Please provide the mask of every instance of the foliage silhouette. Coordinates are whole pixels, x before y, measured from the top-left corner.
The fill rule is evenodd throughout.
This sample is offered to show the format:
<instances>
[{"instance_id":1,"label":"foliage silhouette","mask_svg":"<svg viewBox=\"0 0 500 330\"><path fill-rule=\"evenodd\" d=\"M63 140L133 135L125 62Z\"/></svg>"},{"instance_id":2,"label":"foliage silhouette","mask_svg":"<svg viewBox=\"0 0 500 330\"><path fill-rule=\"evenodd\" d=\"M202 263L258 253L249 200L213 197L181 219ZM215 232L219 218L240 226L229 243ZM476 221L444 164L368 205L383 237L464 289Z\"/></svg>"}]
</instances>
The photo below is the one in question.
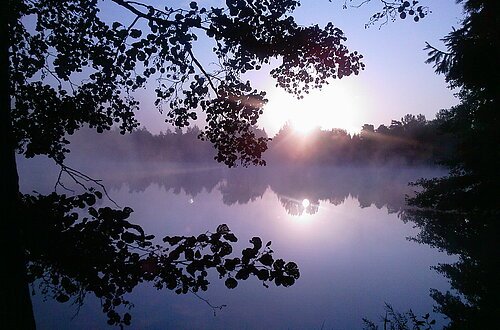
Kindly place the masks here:
<instances>
[{"instance_id":1,"label":"foliage silhouette","mask_svg":"<svg viewBox=\"0 0 500 330\"><path fill-rule=\"evenodd\" d=\"M497 126L500 90L500 77L487 69L499 60L500 44L498 37L500 30L500 22L494 18L500 9L500 5L496 0L460 1L464 5L465 17L460 27L447 35L443 40L447 48L446 53L428 45L429 55L428 63L434 63L436 72L444 74L451 87L459 88L460 104L438 114L443 130L455 136L457 143L453 153L446 163L450 171L447 177L416 181L424 190L408 201L411 208L402 213L403 220L415 223L422 231L414 239L418 242L431 245L459 257L459 261L454 264L440 264L434 268L450 280L453 291L444 293L432 289L431 295L437 303L436 309L451 319L447 329L472 329L489 328L497 323L498 305L495 301L500 293L497 281L499 265L497 254L499 229L498 222L500 213L498 201L499 177L497 173L500 157L496 141L500 141L500 134Z\"/></svg>"},{"instance_id":2,"label":"foliage silhouette","mask_svg":"<svg viewBox=\"0 0 500 330\"><path fill-rule=\"evenodd\" d=\"M88 198L100 197L88 185L93 183L102 188L99 182L63 164L70 145L67 137L86 125L100 133L116 126L123 133L133 131L139 124L135 116L140 104L133 94L157 78L156 104L160 111L167 107L166 120L177 127L185 127L198 117L198 110L205 114L206 124L199 136L208 140L216 147L216 160L229 166L265 163L261 156L267 145L267 138L256 136L253 128L266 102L265 92L255 90L248 81L242 81L241 75L250 70L258 70L272 58L279 57L283 62L270 72L280 86L300 98L312 88L319 88L332 79L357 74L364 68L361 54L347 50L344 33L330 23L323 28L298 26L291 14L300 3L293 0L267 1L227 1L224 8L203 8L195 0L180 8L158 7L135 1L120 0L98 1L10 0L2 12L1 34L2 100L1 110L2 136L2 174L5 217L2 221L2 237L8 247L6 264L11 271L2 282L6 294L2 296L2 316L6 323L18 328L35 328L24 273L25 257L30 257L27 225L33 224L26 209L40 203L53 203L48 209L57 210L58 218L46 214L37 216L55 221L44 233L55 235L57 229L75 234L78 227L90 231L99 224L98 220L65 225L65 221L75 221L71 207L88 205ZM87 191L69 198L61 195L20 197L15 152L28 156L47 155L61 167L61 171ZM213 43L214 54L219 66L210 73L199 57L193 43L202 36ZM108 22L102 19L100 13L102 6L109 6L131 18L129 22ZM87 207L90 216L97 219L102 216L124 220L126 210L95 210ZM60 281L64 295L57 295L60 301L65 301L74 288L73 279ZM118 318L109 308L111 323L128 323L129 317ZM39 242L48 251L38 251L50 261L57 261L56 256L50 256L50 248ZM291 280L269 275L278 284L292 284ZM146 239L138 234L121 235L119 239ZM123 230L139 228L120 221ZM273 262L274 271L281 271L283 266L277 261ZM254 258L254 249L246 250L248 259ZM58 179L58 186L64 188L63 182ZM229 279L229 287L233 287L235 282ZM103 241L111 246L115 241ZM287 271L294 271L288 263ZM117 252L110 246L110 253Z\"/></svg>"},{"instance_id":3,"label":"foliage silhouette","mask_svg":"<svg viewBox=\"0 0 500 330\"><path fill-rule=\"evenodd\" d=\"M110 1L136 17L127 28L122 22L107 23L100 18L96 0L83 6L76 0L53 4L44 1L26 2L15 2L10 20L11 48L10 56L12 83L14 133L18 149L29 157L38 154L46 154L58 161L63 161L68 141L64 137L86 124L100 132L109 129L115 121L123 132L130 131L138 125L134 113L139 105L132 92L144 87L148 78L157 77L161 82L156 89L156 104L161 108L168 104L167 121L178 127L186 126L199 115L195 114L198 108L206 114L207 125L200 135L213 143L217 150L217 160L233 167L238 159L244 164L262 163L261 154L265 149L265 139L258 138L251 132L266 102L265 93L253 89L248 81L240 81L240 74L257 69L272 57L282 57L282 64L270 72L280 86L300 97L311 88L321 87L330 79L357 74L365 67L360 61L363 56L348 51L342 31L331 24L322 29L317 26L303 27L296 24L290 13L299 5L299 1L227 1L227 8L203 8L193 1L188 8L158 8L140 3L121 0ZM198 38L198 34L204 34L214 41L214 50L221 67L216 72L207 72L195 55L193 44ZM28 15L34 18L35 30L29 29L25 19ZM50 108L52 113L31 111L42 106ZM74 76L79 73L85 74L85 79L80 85ZM148 23L143 29L134 28L138 22Z\"/></svg>"},{"instance_id":4,"label":"foliage silhouette","mask_svg":"<svg viewBox=\"0 0 500 330\"><path fill-rule=\"evenodd\" d=\"M500 30L500 21L496 18L500 8L499 1L485 0L457 0L464 8L464 17L459 26L442 39L447 50L440 50L427 43L426 48L429 56L427 62L434 65L436 73L443 74L450 87L458 89L459 105L439 112L437 118L441 130L454 138L453 150L444 162L450 171L447 177L419 180L414 184L424 189L414 197L408 200L409 207L401 213L402 221L412 221L421 231L413 240L459 256L459 261L453 264L441 264L433 268L450 280L452 290L444 293L431 288L431 295L437 303L436 310L451 320L445 329L479 329L495 327L498 323L497 316L500 311L495 301L500 293L497 281L499 265L497 253L498 249L499 217L498 191L500 187L499 177L497 173L500 163L498 143L500 135L497 125L499 117L500 76L490 71L500 56L500 45L498 37ZM373 322L369 322L368 328L377 328Z\"/></svg>"},{"instance_id":5,"label":"foliage silhouette","mask_svg":"<svg viewBox=\"0 0 500 330\"><path fill-rule=\"evenodd\" d=\"M241 257L232 257L232 244L238 240L226 225L220 225L215 232L188 237L180 236L165 236L162 241L168 246L153 243L154 236L145 234L141 227L126 221L132 212L131 208L113 209L109 207L93 208L94 204L101 194L97 191L92 191L81 195L69 197L62 195L33 196L25 195L23 199L26 223L24 229L28 244L26 249L29 256L28 273L30 281L37 281L45 295L49 295L61 303L71 300L82 306L86 293L92 293L100 299L110 325L130 325L131 315L127 312L120 316L119 310L128 310L133 305L124 297L142 282L152 282L156 288L174 290L177 294L208 290L208 270L215 269L228 288L235 288L239 281L255 275L267 287L269 282L285 286L293 285L300 275L296 264L273 258L270 241L263 247L261 239L257 237L251 238L252 247L243 250ZM82 218L75 208L88 215Z\"/></svg>"},{"instance_id":6,"label":"foliage silhouette","mask_svg":"<svg viewBox=\"0 0 500 330\"><path fill-rule=\"evenodd\" d=\"M266 101L265 94L252 88L249 82L242 81L240 75L250 70L257 70L275 56L283 59L282 64L271 72L280 86L300 97L311 88L324 86L331 79L357 74L364 68L359 54L346 50L344 33L330 23L324 29L317 26L305 27L297 25L290 13L299 5L298 1L289 0L271 1L226 1L227 8L202 8L194 1L184 8L158 8L135 1L107 0L134 17L128 27L122 22L105 22L99 16L99 1L32 1L10 0L2 14L2 47L1 60L3 93L1 114L2 132L2 174L6 220L2 221L3 238L9 247L7 263L13 274L2 283L15 283L5 296L13 299L14 304L3 303L2 316L24 328L34 328L27 301L17 301L25 298L26 287L23 275L23 251L28 244L21 236L21 223L30 224L23 211L26 201L20 197L15 157L16 150L28 157L47 154L71 177L79 184L87 177L77 176L63 164L68 148L67 137L86 125L100 133L116 124L123 133L131 131L139 125L134 115L140 106L133 93L145 86L149 79L160 78L156 91L158 108L168 107L167 120L178 127L184 127L197 117L197 108L206 114L207 124L199 135L217 147L216 159L228 165L264 164L262 153L267 147L265 138L256 136L252 129ZM213 41L215 54L221 66L210 73L197 56L193 43L201 34ZM54 200L68 204L57 206L64 210L73 204L73 200L60 196ZM414 8L401 2L402 14ZM73 197L85 200L88 194Z\"/></svg>"},{"instance_id":7,"label":"foliage silhouette","mask_svg":"<svg viewBox=\"0 0 500 330\"><path fill-rule=\"evenodd\" d=\"M413 0L409 1L405 0L393 0L395 1L377 0L382 4L382 8L371 16L365 25L365 29L378 23L380 28L381 27L387 24L391 21L393 22L400 19L412 18L414 22L418 22L427 16L431 12L429 7L422 5L420 1ZM358 8L372 1L373 0L344 0L343 8L346 9L350 7ZM334 0L328 0L331 2Z\"/></svg>"},{"instance_id":8,"label":"foliage silhouette","mask_svg":"<svg viewBox=\"0 0 500 330\"><path fill-rule=\"evenodd\" d=\"M460 89L459 96L461 104L440 113L443 129L457 136L459 142L453 157L447 162L453 174L473 176L477 183L488 185L488 182L498 181L498 176L493 173L499 164L499 152L495 145L498 140L500 134L496 126L498 119L498 108L500 92L500 78L496 75L491 73L487 68L496 63L500 53L500 45L497 38L500 28L498 21L492 18L498 11L499 5L496 1L463 1L466 14L461 27L448 34L443 40L447 48L446 53L428 45L429 57L428 63L433 63L437 73L442 73L451 87ZM481 61L476 60L481 57Z\"/></svg>"}]
</instances>

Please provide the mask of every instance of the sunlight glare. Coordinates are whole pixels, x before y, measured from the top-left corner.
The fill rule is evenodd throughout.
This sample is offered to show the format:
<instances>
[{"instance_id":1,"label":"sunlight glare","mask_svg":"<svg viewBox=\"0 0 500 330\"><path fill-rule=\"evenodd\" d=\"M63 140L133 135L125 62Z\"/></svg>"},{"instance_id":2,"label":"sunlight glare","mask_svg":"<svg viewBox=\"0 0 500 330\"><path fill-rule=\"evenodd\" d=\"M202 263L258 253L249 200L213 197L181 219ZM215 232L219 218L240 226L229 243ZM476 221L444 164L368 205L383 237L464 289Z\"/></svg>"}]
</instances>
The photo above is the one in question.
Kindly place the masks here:
<instances>
[{"instance_id":1,"label":"sunlight glare","mask_svg":"<svg viewBox=\"0 0 500 330\"><path fill-rule=\"evenodd\" d=\"M303 207L306 208L310 206L310 201L307 199L303 199L302 204Z\"/></svg>"},{"instance_id":2,"label":"sunlight glare","mask_svg":"<svg viewBox=\"0 0 500 330\"><path fill-rule=\"evenodd\" d=\"M294 117L290 119L290 123L293 129L297 132L301 134L306 135L311 132L314 128L319 127L315 123L313 118L305 111L299 111L298 113L293 116Z\"/></svg>"},{"instance_id":3,"label":"sunlight glare","mask_svg":"<svg viewBox=\"0 0 500 330\"><path fill-rule=\"evenodd\" d=\"M324 129L341 128L352 134L360 132L361 123L361 119L364 115L365 106L362 98L354 92L354 87L344 83L344 85L329 85L321 91L316 90L305 96L303 100L298 100L293 96L280 89L274 88L268 95L269 102L265 107L264 112L259 123L264 128L273 135L288 121L298 133L307 134L317 127Z\"/></svg>"}]
</instances>

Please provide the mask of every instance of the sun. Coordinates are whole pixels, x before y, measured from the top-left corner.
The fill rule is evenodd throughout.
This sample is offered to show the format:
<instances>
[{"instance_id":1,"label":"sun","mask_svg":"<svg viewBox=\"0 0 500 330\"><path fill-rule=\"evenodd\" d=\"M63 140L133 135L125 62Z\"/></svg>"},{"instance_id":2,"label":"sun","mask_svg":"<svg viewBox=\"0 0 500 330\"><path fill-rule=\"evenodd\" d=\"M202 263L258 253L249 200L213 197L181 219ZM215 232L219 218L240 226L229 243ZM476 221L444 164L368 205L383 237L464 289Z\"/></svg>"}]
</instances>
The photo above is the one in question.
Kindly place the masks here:
<instances>
[{"instance_id":1,"label":"sun","mask_svg":"<svg viewBox=\"0 0 500 330\"><path fill-rule=\"evenodd\" d=\"M300 100L280 89L272 89L268 96L269 101L265 108L259 124L273 135L283 126L288 122L297 133L307 135L316 128L320 128L324 130L336 128L344 129L350 133L358 133L362 124L363 113L366 108L362 103L363 99L353 92L354 88L348 85L336 86L329 85L321 91L315 90Z\"/></svg>"},{"instance_id":2,"label":"sun","mask_svg":"<svg viewBox=\"0 0 500 330\"><path fill-rule=\"evenodd\" d=\"M318 127L314 118L314 117L310 116L306 111L298 111L290 118L289 123L294 130L295 131L300 134L305 135L309 134L313 129Z\"/></svg>"}]
</instances>

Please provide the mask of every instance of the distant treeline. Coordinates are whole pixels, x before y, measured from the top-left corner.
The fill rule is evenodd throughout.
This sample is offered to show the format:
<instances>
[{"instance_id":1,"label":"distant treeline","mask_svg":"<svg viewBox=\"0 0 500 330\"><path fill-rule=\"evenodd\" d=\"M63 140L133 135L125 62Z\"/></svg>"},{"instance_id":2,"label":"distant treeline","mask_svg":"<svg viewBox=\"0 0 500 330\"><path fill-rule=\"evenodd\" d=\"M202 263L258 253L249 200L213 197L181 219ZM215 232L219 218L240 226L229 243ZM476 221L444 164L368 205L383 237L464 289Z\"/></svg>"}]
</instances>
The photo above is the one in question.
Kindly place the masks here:
<instances>
[{"instance_id":1,"label":"distant treeline","mask_svg":"<svg viewBox=\"0 0 500 330\"><path fill-rule=\"evenodd\" d=\"M393 120L389 126L381 125L376 128L370 124L364 124L359 134L349 134L346 130L340 129L324 130L316 129L306 135L295 131L289 124L285 125L269 143L269 150L263 155L270 165L288 163L309 165L318 164L396 164L401 165L432 164L448 158L454 145L452 137L441 133L439 129L440 123L439 114L437 119L429 121L422 115L412 115L408 114L399 121ZM216 153L210 143L198 139L201 130L195 126L183 131L178 129L155 135L143 128L122 136L117 129L99 134L84 129L71 139L73 146L87 157L101 157L116 160L136 160L186 162L212 162ZM265 131L256 129L257 135L267 137Z\"/></svg>"},{"instance_id":2,"label":"distant treeline","mask_svg":"<svg viewBox=\"0 0 500 330\"><path fill-rule=\"evenodd\" d=\"M178 127L175 131L168 130L157 135L153 134L143 127L129 134L122 135L118 130L112 130L99 134L90 130L80 130L71 140L73 148L78 154L82 154L88 157L100 157L108 159L129 161L133 160L148 161L196 162L213 162L216 152L210 143L199 139L200 130L197 126L188 128L184 133Z\"/></svg>"},{"instance_id":3,"label":"distant treeline","mask_svg":"<svg viewBox=\"0 0 500 330\"><path fill-rule=\"evenodd\" d=\"M270 162L283 161L304 164L393 164L402 165L431 164L445 160L450 156L455 143L452 137L441 132L439 128L441 120L439 114L437 119L429 121L422 115L416 115L407 114L399 121L393 119L389 126L381 125L375 129L374 125L368 124L363 125L360 133L351 135L344 129L321 130L318 128L308 134L306 139L289 125L282 128L270 143L270 151L268 155Z\"/></svg>"}]
</instances>

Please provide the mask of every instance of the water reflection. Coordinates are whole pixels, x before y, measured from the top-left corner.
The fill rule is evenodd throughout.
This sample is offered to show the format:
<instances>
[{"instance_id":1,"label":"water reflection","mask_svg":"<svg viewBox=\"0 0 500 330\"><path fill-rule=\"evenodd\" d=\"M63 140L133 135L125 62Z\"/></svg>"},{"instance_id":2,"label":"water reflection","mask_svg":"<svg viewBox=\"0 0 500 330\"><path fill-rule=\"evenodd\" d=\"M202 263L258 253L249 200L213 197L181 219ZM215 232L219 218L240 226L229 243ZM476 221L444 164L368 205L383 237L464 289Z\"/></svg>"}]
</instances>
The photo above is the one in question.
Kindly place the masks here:
<instances>
[{"instance_id":1,"label":"water reflection","mask_svg":"<svg viewBox=\"0 0 500 330\"><path fill-rule=\"evenodd\" d=\"M465 207L460 210L451 211L420 209L411 209L404 211L401 215L403 220L414 223L421 231L413 238L417 242L428 245L458 256L458 261L451 263L442 263L433 267L438 272L450 281L452 289L444 292L436 289L431 289L431 296L437 302L436 310L445 315L450 319L449 329L486 329L499 323L500 308L498 301L500 294L499 278L500 260L498 253L498 238L500 234L499 214L498 210L470 208Z\"/></svg>"},{"instance_id":2,"label":"water reflection","mask_svg":"<svg viewBox=\"0 0 500 330\"><path fill-rule=\"evenodd\" d=\"M237 248L246 246L250 237L259 235L266 240L272 240L273 249L283 258L296 261L301 271L301 277L295 285L285 290L265 289L259 282L243 283L230 292L214 278L207 298L215 304L227 304L231 309L213 318L212 311L195 299L168 295L141 288L135 290L134 324L139 328L211 329L232 328L295 328L299 329L316 328L354 329L360 327L362 316L376 317L385 300L421 311L428 311L432 305L428 292L430 286L443 290L447 289L446 284L428 266L447 259L437 252L406 241L405 237L417 232L398 220L394 212L401 211L404 204L404 194L412 192L406 183L420 177L432 175L427 169L284 168L244 169L231 170L209 167L183 166L161 169L149 163L132 169L112 165L84 170L95 177L103 178L112 196L123 205L129 205L135 210L134 217L148 233L172 233L189 236L196 235L225 222L242 238ZM92 321L95 329L103 325L94 321L102 308L89 304L86 314L84 307L78 317L80 321L69 325L62 318L70 319L75 310L65 312L55 306L35 302L38 320L48 328L86 329ZM55 315L62 320L55 322Z\"/></svg>"},{"instance_id":3,"label":"water reflection","mask_svg":"<svg viewBox=\"0 0 500 330\"><path fill-rule=\"evenodd\" d=\"M398 213L405 207L405 196L413 193L412 187L407 186L409 182L425 177L440 175L442 171L435 168L379 168L325 167L305 168L301 167L269 168L246 168L229 169L214 167L185 166L168 170L150 164L149 167L134 172L129 169L114 168L111 176L107 174L103 175L106 185L117 190L124 186L128 187L130 192L144 192L149 186L154 184L165 190L177 194L185 193L189 198L191 204L202 191L211 192L217 189L222 195L222 202L226 205L246 204L262 198L265 192L269 189L275 194L283 207L290 215L315 214L319 211L321 203L340 205L349 197L356 198L362 208L374 205L379 209L386 207L389 213ZM89 169L94 176L99 176L99 170ZM307 206L303 203L307 200Z\"/></svg>"},{"instance_id":4,"label":"water reflection","mask_svg":"<svg viewBox=\"0 0 500 330\"><path fill-rule=\"evenodd\" d=\"M283 196L277 196L281 204L287 212L289 214L295 216L300 216L305 213L311 215L316 214L319 209L319 201L315 201L311 202L308 198L301 199L294 199L289 197Z\"/></svg>"}]
</instances>

